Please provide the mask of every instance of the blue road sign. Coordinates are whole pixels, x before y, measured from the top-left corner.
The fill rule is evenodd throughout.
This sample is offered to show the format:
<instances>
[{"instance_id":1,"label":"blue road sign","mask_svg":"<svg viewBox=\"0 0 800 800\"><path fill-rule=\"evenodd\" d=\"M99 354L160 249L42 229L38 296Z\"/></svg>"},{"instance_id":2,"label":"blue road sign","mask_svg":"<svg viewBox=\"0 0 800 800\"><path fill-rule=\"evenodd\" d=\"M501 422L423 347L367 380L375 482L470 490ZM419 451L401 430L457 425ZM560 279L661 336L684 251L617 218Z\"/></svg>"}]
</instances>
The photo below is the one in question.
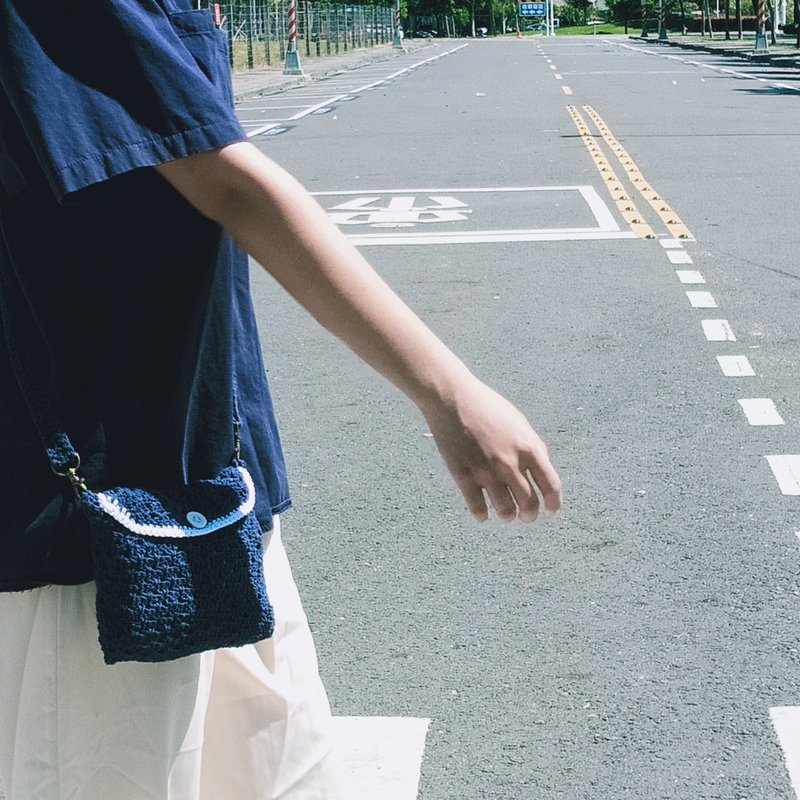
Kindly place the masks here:
<instances>
[{"instance_id":1,"label":"blue road sign","mask_svg":"<svg viewBox=\"0 0 800 800\"><path fill-rule=\"evenodd\" d=\"M524 17L542 17L546 16L546 2L521 2L519 5L519 16Z\"/></svg>"}]
</instances>

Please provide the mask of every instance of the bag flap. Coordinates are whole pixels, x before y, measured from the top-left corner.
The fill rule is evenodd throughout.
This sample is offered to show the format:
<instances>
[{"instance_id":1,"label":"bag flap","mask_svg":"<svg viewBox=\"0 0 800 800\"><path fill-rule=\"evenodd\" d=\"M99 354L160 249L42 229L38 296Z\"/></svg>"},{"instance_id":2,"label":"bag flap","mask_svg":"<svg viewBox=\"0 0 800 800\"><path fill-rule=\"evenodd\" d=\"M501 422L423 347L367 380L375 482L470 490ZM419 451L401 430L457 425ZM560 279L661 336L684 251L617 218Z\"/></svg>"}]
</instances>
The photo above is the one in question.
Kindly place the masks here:
<instances>
[{"instance_id":1,"label":"bag flap","mask_svg":"<svg viewBox=\"0 0 800 800\"><path fill-rule=\"evenodd\" d=\"M160 537L188 537L208 534L239 521L252 512L255 504L255 490L251 476L243 465L238 464L224 469L215 479L195 481L185 486L152 492L141 489L121 487L100 492L87 491L81 494L87 509L111 519L132 533Z\"/></svg>"}]
</instances>

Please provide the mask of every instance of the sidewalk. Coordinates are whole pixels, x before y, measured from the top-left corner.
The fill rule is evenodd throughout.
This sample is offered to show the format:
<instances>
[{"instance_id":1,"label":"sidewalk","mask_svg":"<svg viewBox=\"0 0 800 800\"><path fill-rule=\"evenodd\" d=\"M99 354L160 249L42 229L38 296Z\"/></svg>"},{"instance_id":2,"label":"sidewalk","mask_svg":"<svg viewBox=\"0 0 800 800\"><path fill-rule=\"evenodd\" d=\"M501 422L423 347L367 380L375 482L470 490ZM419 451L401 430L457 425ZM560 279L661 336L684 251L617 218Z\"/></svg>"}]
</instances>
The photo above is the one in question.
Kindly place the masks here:
<instances>
[{"instance_id":1,"label":"sidewalk","mask_svg":"<svg viewBox=\"0 0 800 800\"><path fill-rule=\"evenodd\" d=\"M754 55L754 33L745 31L743 40L736 39L737 33L732 30L730 40L725 40L723 31L714 33L714 38L702 37L698 34L669 34L667 41L651 35L646 38L631 36L632 40L643 43L714 53L724 56L777 66L800 69L800 51L795 46L795 35L777 34L777 44L769 46L769 53ZM769 32L766 38L769 44Z\"/></svg>"},{"instance_id":2,"label":"sidewalk","mask_svg":"<svg viewBox=\"0 0 800 800\"><path fill-rule=\"evenodd\" d=\"M437 41L426 39L406 39L404 43L404 50L394 49L390 43L366 49L358 49L329 56L305 58L300 53L300 62L304 75L283 75L283 65L267 68L234 72L232 78L235 101L240 101L246 98L280 92L293 87L305 85L342 72L372 63L388 60L424 49L432 50L440 46L443 40Z\"/></svg>"}]
</instances>

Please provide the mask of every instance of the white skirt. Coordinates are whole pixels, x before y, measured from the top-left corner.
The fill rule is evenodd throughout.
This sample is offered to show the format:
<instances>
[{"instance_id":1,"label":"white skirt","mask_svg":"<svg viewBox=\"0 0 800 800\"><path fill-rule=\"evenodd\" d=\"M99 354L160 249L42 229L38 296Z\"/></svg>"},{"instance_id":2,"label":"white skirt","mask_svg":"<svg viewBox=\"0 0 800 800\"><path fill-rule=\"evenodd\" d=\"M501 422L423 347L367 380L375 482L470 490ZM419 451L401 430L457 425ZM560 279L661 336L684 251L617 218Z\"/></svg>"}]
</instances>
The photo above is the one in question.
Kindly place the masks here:
<instances>
[{"instance_id":1,"label":"white skirt","mask_svg":"<svg viewBox=\"0 0 800 800\"><path fill-rule=\"evenodd\" d=\"M345 797L339 766L332 754L331 715L327 697L319 676L314 645L280 537L278 518L264 550L268 591L277 617L274 637L254 645L214 651L159 664L125 663L105 665L97 639L93 583L76 586L52 586L21 593L0 593L0 798L7 800L338 800Z\"/></svg>"}]
</instances>

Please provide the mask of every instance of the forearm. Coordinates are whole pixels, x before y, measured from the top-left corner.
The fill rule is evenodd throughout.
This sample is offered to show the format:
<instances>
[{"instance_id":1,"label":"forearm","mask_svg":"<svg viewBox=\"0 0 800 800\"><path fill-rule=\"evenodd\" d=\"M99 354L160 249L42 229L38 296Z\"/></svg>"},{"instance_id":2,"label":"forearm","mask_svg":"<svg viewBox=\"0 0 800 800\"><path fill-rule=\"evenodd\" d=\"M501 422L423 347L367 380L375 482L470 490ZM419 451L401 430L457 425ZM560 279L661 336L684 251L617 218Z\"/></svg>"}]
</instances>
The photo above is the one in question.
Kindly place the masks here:
<instances>
[{"instance_id":1,"label":"forearm","mask_svg":"<svg viewBox=\"0 0 800 800\"><path fill-rule=\"evenodd\" d=\"M357 355L391 381L423 410L454 397L459 387L471 378L469 371L386 284L296 180L248 144L227 147L202 162L204 156L194 157L204 180L198 182L183 162L158 167L162 174L207 215L214 219L326 328L347 344ZM219 184L213 178L216 169L221 171ZM213 183L209 192L208 177Z\"/></svg>"},{"instance_id":2,"label":"forearm","mask_svg":"<svg viewBox=\"0 0 800 800\"><path fill-rule=\"evenodd\" d=\"M476 520L488 518L487 494L501 518L533 520L538 514L540 492L546 509L556 511L561 505L560 481L542 441L518 409L479 381L393 292L328 218L326 213L294 179L249 144L241 143L159 166L158 171L197 209L222 225L245 250L263 265L317 320L414 401L425 416L440 451Z\"/></svg>"}]
</instances>

